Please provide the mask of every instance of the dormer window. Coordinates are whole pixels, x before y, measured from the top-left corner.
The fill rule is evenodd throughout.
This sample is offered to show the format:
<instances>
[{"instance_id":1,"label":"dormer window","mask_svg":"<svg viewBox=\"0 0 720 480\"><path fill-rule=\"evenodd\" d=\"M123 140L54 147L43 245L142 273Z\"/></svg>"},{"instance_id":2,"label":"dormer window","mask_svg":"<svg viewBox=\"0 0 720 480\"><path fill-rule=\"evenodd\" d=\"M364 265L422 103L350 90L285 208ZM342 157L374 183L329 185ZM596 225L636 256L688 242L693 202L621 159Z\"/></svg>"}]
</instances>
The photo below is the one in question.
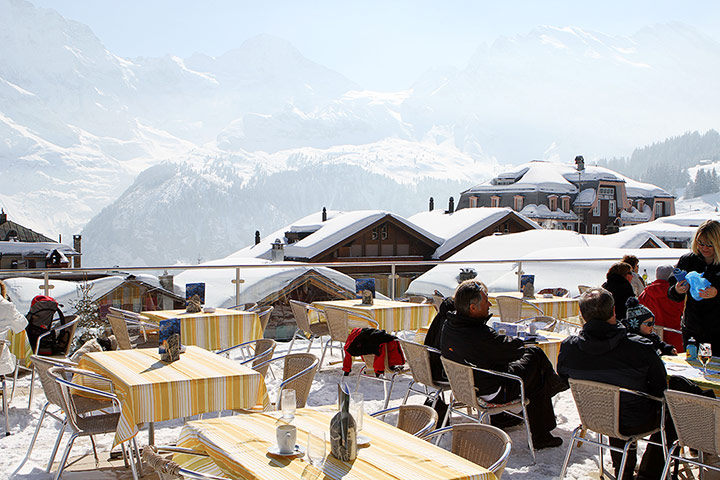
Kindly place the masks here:
<instances>
[{"instance_id":1,"label":"dormer window","mask_svg":"<svg viewBox=\"0 0 720 480\"><path fill-rule=\"evenodd\" d=\"M644 208L644 199L638 199L637 202L637 207L638 211L642 212Z\"/></svg>"},{"instance_id":2,"label":"dormer window","mask_svg":"<svg viewBox=\"0 0 720 480\"><path fill-rule=\"evenodd\" d=\"M470 208L474 208L478 207L478 197L474 196L473 196L469 198L469 206Z\"/></svg>"},{"instance_id":3,"label":"dormer window","mask_svg":"<svg viewBox=\"0 0 720 480\"><path fill-rule=\"evenodd\" d=\"M557 195L551 195L548 197L549 203L549 208L552 212L557 210L557 203L558 198Z\"/></svg>"},{"instance_id":4,"label":"dormer window","mask_svg":"<svg viewBox=\"0 0 720 480\"><path fill-rule=\"evenodd\" d=\"M523 196L519 195L513 196L514 200L514 210L517 211L521 211L523 207Z\"/></svg>"},{"instance_id":5,"label":"dormer window","mask_svg":"<svg viewBox=\"0 0 720 480\"><path fill-rule=\"evenodd\" d=\"M561 199L562 208L563 212L568 213L569 213L570 209L570 197L568 196L562 196Z\"/></svg>"},{"instance_id":6,"label":"dormer window","mask_svg":"<svg viewBox=\"0 0 720 480\"><path fill-rule=\"evenodd\" d=\"M491 207L495 207L496 208L500 207L500 197L498 196L491 196Z\"/></svg>"}]
</instances>

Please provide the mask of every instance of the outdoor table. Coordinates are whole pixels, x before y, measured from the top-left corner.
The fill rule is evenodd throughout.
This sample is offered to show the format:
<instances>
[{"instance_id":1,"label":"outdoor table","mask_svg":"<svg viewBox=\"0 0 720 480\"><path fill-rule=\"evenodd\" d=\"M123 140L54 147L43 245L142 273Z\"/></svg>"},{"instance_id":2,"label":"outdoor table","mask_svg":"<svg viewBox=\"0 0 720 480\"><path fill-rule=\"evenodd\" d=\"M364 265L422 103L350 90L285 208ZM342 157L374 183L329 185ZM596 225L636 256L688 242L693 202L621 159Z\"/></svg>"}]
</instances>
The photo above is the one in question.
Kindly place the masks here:
<instances>
[{"instance_id":1,"label":"outdoor table","mask_svg":"<svg viewBox=\"0 0 720 480\"><path fill-rule=\"evenodd\" d=\"M522 292L492 292L488 294L491 304L490 312L499 316L499 310L494 297L501 296L511 296L525 300L541 309L544 315L553 317L570 323L574 323L580 325L579 317L580 313L579 308L579 300L574 298L553 296L551 297L545 297L542 295L535 295L534 298L523 298ZM523 306L523 316L533 317L539 314L531 307Z\"/></svg>"},{"instance_id":2,"label":"outdoor table","mask_svg":"<svg viewBox=\"0 0 720 480\"><path fill-rule=\"evenodd\" d=\"M233 409L248 409L260 404L264 408L270 404L264 380L260 373L236 362L195 346L187 346L179 360L171 363L162 362L157 349L137 349L87 353L80 359L78 368L93 371L110 379L121 403L121 414L116 433L114 446L132 438L138 433L138 425L148 422L156 422L211 412ZM97 383L88 377L78 376L76 381L89 387L107 389L106 383Z\"/></svg>"},{"instance_id":3,"label":"outdoor table","mask_svg":"<svg viewBox=\"0 0 720 480\"><path fill-rule=\"evenodd\" d=\"M258 313L230 309L218 308L212 313L187 313L183 310L172 310L144 311L140 313L154 323L173 318L180 318L181 332L181 343L185 345L195 345L210 350L219 350L231 347L247 341L262 338L263 332Z\"/></svg>"},{"instance_id":4,"label":"outdoor table","mask_svg":"<svg viewBox=\"0 0 720 480\"><path fill-rule=\"evenodd\" d=\"M538 334L546 338L544 340L540 340L535 344L527 344L530 345L536 345L543 350L555 369L557 368L557 361L561 344L562 342L567 336L563 334L541 330L539 330ZM424 343L424 340L427 333L428 327L420 327L416 332L413 341L420 343Z\"/></svg>"},{"instance_id":5,"label":"outdoor table","mask_svg":"<svg viewBox=\"0 0 720 480\"><path fill-rule=\"evenodd\" d=\"M12 330L8 330L6 339L10 342L9 350L17 359L18 364L22 366L29 367L31 362L30 357L33 353L32 347L29 342L26 332L24 330L18 333L14 333Z\"/></svg>"},{"instance_id":6,"label":"outdoor table","mask_svg":"<svg viewBox=\"0 0 720 480\"><path fill-rule=\"evenodd\" d=\"M313 302L313 306L321 310L327 307L337 307L361 313L374 319L379 324L378 328L391 332L407 330L415 330L422 326L428 325L437 313L433 304L429 303L422 304L409 302L402 302L389 300L375 299L373 305L362 305L360 299L323 301Z\"/></svg>"},{"instance_id":7,"label":"outdoor table","mask_svg":"<svg viewBox=\"0 0 720 480\"><path fill-rule=\"evenodd\" d=\"M357 458L352 462L343 462L330 455L329 429L330 421L338 409L335 405L328 406L298 409L292 422L298 429L297 444L306 447L308 431L326 431L326 460L322 473L309 464L306 457L284 457L269 455L268 448L276 444L276 426L280 421L281 412L266 412L188 422L181 430L178 446L189 448L207 453L226 477L265 480L277 480L311 478L358 480L363 479L424 480L441 479L496 479L495 474L478 465L382 421L365 415L362 433L371 439L369 446L358 448Z\"/></svg>"},{"instance_id":8,"label":"outdoor table","mask_svg":"<svg viewBox=\"0 0 720 480\"><path fill-rule=\"evenodd\" d=\"M668 376L673 375L682 376L693 382L699 386L706 389L711 389L715 392L716 396L720 397L720 357L713 356L707 366L707 376L703 372L703 368L702 364L698 359L688 360L684 352L677 355L666 355L661 357L665 365Z\"/></svg>"}]
</instances>

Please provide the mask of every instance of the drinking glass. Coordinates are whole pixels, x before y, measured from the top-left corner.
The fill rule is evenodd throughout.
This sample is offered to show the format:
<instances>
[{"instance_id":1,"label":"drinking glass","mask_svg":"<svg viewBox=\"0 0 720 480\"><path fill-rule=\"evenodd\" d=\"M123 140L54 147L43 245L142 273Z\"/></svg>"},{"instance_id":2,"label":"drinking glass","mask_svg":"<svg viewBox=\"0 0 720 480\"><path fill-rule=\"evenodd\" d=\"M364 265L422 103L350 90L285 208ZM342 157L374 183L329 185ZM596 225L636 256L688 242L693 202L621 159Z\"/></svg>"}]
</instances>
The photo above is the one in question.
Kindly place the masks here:
<instances>
[{"instance_id":1,"label":"drinking glass","mask_svg":"<svg viewBox=\"0 0 720 480\"><path fill-rule=\"evenodd\" d=\"M282 417L287 420L291 420L294 418L296 409L296 393L294 389L288 389L282 391L281 404L282 413Z\"/></svg>"},{"instance_id":2,"label":"drinking glass","mask_svg":"<svg viewBox=\"0 0 720 480\"><path fill-rule=\"evenodd\" d=\"M704 369L704 375L707 375L707 365L710 360L712 356L712 349L710 343L700 343L698 350L698 356L703 365Z\"/></svg>"},{"instance_id":3,"label":"drinking glass","mask_svg":"<svg viewBox=\"0 0 720 480\"><path fill-rule=\"evenodd\" d=\"M362 430L363 425L364 403L364 397L363 393L357 392L351 394L350 399L350 413L355 421L356 425L356 431L358 432Z\"/></svg>"},{"instance_id":4,"label":"drinking glass","mask_svg":"<svg viewBox=\"0 0 720 480\"><path fill-rule=\"evenodd\" d=\"M309 463L314 466L319 470L322 470L325 462L326 450L326 435L324 431L315 430L308 432L308 437L306 453Z\"/></svg>"}]
</instances>

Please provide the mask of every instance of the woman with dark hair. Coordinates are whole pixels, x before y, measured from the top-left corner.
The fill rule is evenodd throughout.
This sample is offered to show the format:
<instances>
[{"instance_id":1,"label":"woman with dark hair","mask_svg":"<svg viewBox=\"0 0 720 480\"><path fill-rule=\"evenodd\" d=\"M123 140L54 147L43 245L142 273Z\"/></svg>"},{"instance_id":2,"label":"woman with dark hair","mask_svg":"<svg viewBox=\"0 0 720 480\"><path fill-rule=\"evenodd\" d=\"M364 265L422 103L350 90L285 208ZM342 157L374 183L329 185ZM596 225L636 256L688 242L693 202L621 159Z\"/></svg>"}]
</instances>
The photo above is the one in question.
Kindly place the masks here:
<instances>
[{"instance_id":1,"label":"woman with dark hair","mask_svg":"<svg viewBox=\"0 0 720 480\"><path fill-rule=\"evenodd\" d=\"M630 265L632 269L632 276L631 285L636 296L640 297L639 296L646 287L645 281L643 279L639 274L639 259L634 255L625 255L621 261L626 263Z\"/></svg>"},{"instance_id":2,"label":"woman with dark hair","mask_svg":"<svg viewBox=\"0 0 720 480\"><path fill-rule=\"evenodd\" d=\"M606 282L601 286L605 289L611 292L615 302L615 313L618 321L623 320L626 314L626 300L635 295L631 284L632 276L632 267L628 264L623 262L619 262L612 265L606 274Z\"/></svg>"},{"instance_id":3,"label":"woman with dark hair","mask_svg":"<svg viewBox=\"0 0 720 480\"><path fill-rule=\"evenodd\" d=\"M704 278L711 283L708 287L699 291L700 300L696 300L692 295L686 295L691 287L686 279L678 283L673 275L669 279L668 298L679 302L686 301L682 324L683 340L684 346L691 337L699 343L712 343L713 352L720 353L720 298L717 293L720 286L720 222L713 220L706 220L697 228L692 241L692 252L682 256L677 263L677 268L685 271L702 273Z\"/></svg>"}]
</instances>

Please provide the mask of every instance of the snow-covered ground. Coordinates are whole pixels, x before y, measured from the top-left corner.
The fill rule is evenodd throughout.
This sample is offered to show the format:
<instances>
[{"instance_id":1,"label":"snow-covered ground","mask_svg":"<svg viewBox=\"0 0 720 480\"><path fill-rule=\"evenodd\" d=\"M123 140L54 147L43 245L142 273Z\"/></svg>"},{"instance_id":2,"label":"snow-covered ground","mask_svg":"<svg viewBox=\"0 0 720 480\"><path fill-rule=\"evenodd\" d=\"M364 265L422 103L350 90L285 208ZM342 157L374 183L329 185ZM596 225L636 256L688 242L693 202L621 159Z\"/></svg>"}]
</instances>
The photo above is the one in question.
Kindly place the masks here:
<instances>
[{"instance_id":1,"label":"snow-covered ground","mask_svg":"<svg viewBox=\"0 0 720 480\"><path fill-rule=\"evenodd\" d=\"M45 480L52 478L44 469L60 424L51 418L45 420L41 432L30 459L16 476L11 476L25 454L45 400L43 394L37 394L33 400L32 408L27 410L28 396L16 396L9 408L12 436L0 437L0 479ZM537 462L532 465L524 428L516 427L508 431L513 441L513 449L502 479L522 479L537 480L557 477L560 471L571 432L580 423L570 392L566 391L555 397L555 408L558 426L554 433L564 439L562 447L537 451ZM330 358L332 365L328 366L327 357L322 371L316 376L308 402L310 406L332 404L337 400L337 384L341 377L340 348L335 348ZM582 478L597 477L596 449L585 445L575 449L567 478ZM360 388L365 397L365 410L369 413L382 409L383 390L382 383L362 378ZM181 419L156 424L156 444L174 443L178 438L182 424ZM390 405L394 406L401 403L409 382L406 377L396 381ZM81 438L76 441L71 456L75 457L84 454L92 455L89 439ZM96 438L101 458L107 455L112 443L112 435L105 435ZM278 381L268 374L267 383L272 400ZM276 350L276 357L287 351L289 343L281 343ZM421 403L425 400L418 395L412 395L408 403ZM139 445L147 443L147 430L140 432ZM303 352L307 343L297 341L294 350ZM19 379L19 386L29 386L29 375ZM311 351L320 356L320 343L315 341Z\"/></svg>"}]
</instances>

